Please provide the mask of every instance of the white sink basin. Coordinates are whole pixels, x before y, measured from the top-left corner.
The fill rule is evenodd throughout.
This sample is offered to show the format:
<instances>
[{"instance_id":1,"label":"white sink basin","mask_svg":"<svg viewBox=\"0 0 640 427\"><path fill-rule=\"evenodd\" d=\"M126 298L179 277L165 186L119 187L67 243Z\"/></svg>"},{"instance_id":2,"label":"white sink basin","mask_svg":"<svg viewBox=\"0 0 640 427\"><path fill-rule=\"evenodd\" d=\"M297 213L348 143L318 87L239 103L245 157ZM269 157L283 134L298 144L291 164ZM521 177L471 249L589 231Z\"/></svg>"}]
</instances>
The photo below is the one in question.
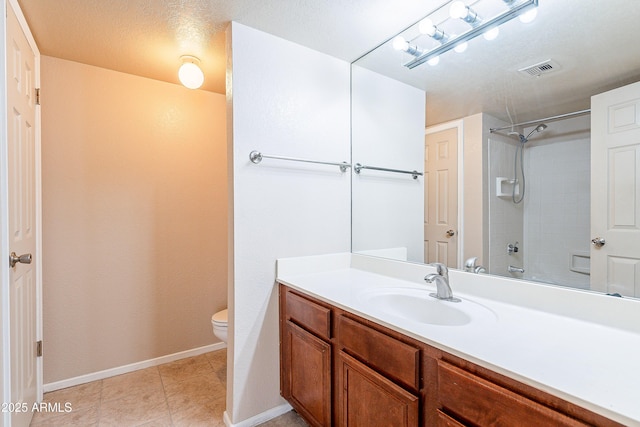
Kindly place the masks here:
<instances>
[{"instance_id":1,"label":"white sink basin","mask_svg":"<svg viewBox=\"0 0 640 427\"><path fill-rule=\"evenodd\" d=\"M366 304L366 308L418 323L445 326L459 326L468 324L473 321L497 320L495 314L489 309L480 304L464 299L459 302L442 301L430 296L431 290L425 289L402 287L390 287L388 288L380 288L364 291L359 296L362 303Z\"/></svg>"}]
</instances>

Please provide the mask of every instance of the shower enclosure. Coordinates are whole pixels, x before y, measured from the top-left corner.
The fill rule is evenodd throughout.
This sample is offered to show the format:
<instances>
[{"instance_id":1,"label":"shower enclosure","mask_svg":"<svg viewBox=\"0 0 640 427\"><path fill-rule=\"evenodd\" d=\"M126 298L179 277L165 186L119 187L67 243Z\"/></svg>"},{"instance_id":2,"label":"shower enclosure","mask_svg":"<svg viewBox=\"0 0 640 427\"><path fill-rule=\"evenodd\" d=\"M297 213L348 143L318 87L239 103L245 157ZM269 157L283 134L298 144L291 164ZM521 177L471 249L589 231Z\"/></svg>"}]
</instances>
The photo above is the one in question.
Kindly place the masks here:
<instances>
[{"instance_id":1,"label":"shower enclosure","mask_svg":"<svg viewBox=\"0 0 640 427\"><path fill-rule=\"evenodd\" d=\"M489 254L488 271L493 274L589 289L590 213L590 117L587 115L548 123L548 128L537 124L513 133L491 134L488 142Z\"/></svg>"}]
</instances>

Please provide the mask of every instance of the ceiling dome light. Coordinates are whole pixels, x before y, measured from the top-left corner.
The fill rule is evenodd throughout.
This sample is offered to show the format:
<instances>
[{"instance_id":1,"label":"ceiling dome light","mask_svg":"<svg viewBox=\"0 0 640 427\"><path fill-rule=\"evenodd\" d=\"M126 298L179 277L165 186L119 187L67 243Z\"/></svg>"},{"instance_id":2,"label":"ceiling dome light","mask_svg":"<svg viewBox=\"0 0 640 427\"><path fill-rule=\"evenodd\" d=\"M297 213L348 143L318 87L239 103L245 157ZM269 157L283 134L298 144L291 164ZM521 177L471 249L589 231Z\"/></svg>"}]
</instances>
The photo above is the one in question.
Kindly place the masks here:
<instances>
[{"instance_id":1,"label":"ceiling dome light","mask_svg":"<svg viewBox=\"0 0 640 427\"><path fill-rule=\"evenodd\" d=\"M193 56L181 56L182 65L179 67L178 76L181 83L186 87L190 89L197 89L202 86L204 79L204 75L202 71L199 67L199 59Z\"/></svg>"}]
</instances>

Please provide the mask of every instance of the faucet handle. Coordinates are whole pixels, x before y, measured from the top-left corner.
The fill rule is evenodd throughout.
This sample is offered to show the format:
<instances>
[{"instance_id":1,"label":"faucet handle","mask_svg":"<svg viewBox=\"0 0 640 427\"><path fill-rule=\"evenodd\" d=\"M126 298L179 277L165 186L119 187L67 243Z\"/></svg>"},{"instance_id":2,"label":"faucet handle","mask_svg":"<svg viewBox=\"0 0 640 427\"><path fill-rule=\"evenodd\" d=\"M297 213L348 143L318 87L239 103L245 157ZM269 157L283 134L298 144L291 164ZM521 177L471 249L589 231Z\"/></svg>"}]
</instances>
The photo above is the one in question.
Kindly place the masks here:
<instances>
[{"instance_id":1,"label":"faucet handle","mask_svg":"<svg viewBox=\"0 0 640 427\"><path fill-rule=\"evenodd\" d=\"M437 274L438 274L447 278L448 280L448 269L446 265L442 263L436 262L434 263L426 264L430 266L436 267Z\"/></svg>"}]
</instances>

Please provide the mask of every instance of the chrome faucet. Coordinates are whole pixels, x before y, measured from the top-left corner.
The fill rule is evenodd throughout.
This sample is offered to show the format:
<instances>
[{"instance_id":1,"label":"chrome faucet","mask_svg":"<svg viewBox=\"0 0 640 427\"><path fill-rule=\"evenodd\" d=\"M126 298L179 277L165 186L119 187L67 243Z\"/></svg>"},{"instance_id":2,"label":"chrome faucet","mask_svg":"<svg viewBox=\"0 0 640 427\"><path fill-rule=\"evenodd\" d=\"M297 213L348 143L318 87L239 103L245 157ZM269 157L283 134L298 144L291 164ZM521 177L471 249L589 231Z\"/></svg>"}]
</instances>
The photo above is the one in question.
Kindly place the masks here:
<instances>
[{"instance_id":1,"label":"chrome faucet","mask_svg":"<svg viewBox=\"0 0 640 427\"><path fill-rule=\"evenodd\" d=\"M453 294L449 282L448 270L445 264L439 263L433 263L428 265L436 267L437 273L427 274L424 279L428 283L436 283L437 292L428 294L432 297L442 300L453 302L458 302L462 301L458 298L453 297Z\"/></svg>"}]
</instances>

